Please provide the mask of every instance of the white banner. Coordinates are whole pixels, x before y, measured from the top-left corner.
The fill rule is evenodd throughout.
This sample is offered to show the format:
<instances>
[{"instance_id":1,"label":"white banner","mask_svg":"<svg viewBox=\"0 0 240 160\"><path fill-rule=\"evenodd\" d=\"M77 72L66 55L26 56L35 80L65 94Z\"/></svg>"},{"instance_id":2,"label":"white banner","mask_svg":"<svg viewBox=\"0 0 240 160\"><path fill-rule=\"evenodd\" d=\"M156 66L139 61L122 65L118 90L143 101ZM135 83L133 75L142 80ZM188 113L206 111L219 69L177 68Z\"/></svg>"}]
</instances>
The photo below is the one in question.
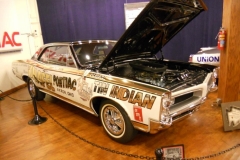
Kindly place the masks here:
<instances>
[{"instance_id":1,"label":"white banner","mask_svg":"<svg viewBox=\"0 0 240 160\"><path fill-rule=\"evenodd\" d=\"M0 18L1 22L0 29L0 53L5 52L19 51L22 50L22 40L20 34L19 20L16 9L15 1L13 0L7 0L9 1L4 0L0 0L1 11Z\"/></svg>"},{"instance_id":2,"label":"white banner","mask_svg":"<svg viewBox=\"0 0 240 160\"><path fill-rule=\"evenodd\" d=\"M130 25L135 19L139 14L145 7L149 2L139 2L135 3L126 3L124 4L125 18L125 22L126 30Z\"/></svg>"}]
</instances>

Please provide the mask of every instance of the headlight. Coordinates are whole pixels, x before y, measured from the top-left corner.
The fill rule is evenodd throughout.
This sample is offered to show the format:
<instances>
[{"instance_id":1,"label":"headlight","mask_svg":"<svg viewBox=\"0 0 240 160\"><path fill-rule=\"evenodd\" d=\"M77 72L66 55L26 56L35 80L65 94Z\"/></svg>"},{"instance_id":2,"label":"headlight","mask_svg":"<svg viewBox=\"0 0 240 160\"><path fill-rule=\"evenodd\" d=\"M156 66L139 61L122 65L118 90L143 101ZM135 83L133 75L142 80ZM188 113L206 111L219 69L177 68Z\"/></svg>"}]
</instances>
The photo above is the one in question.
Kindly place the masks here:
<instances>
[{"instance_id":1,"label":"headlight","mask_svg":"<svg viewBox=\"0 0 240 160\"><path fill-rule=\"evenodd\" d=\"M170 107L174 102L174 101L175 100L171 99L170 94L166 94L166 92L162 97L162 105L164 109L169 109Z\"/></svg>"},{"instance_id":2,"label":"headlight","mask_svg":"<svg viewBox=\"0 0 240 160\"><path fill-rule=\"evenodd\" d=\"M220 67L218 67L213 70L212 79L212 84L210 88L209 89L210 92L213 92L217 90L218 88L218 79L219 71Z\"/></svg>"},{"instance_id":3,"label":"headlight","mask_svg":"<svg viewBox=\"0 0 240 160\"><path fill-rule=\"evenodd\" d=\"M213 78L217 79L219 74L220 67L216 67L218 68L213 69Z\"/></svg>"}]
</instances>

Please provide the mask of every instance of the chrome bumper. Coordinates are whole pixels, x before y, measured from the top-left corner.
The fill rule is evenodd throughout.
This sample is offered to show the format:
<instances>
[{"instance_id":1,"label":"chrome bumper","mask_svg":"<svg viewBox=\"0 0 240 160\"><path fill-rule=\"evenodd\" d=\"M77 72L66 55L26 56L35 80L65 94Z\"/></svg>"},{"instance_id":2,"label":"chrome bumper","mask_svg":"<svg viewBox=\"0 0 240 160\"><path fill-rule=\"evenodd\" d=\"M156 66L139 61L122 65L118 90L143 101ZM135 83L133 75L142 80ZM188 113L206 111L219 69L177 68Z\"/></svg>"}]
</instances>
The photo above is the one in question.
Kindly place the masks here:
<instances>
[{"instance_id":1,"label":"chrome bumper","mask_svg":"<svg viewBox=\"0 0 240 160\"><path fill-rule=\"evenodd\" d=\"M199 101L192 105L184 109L174 113L170 114L169 113L169 117L172 119L167 122L169 122L170 123L166 123L167 121L162 122L160 120L160 122L158 121L150 120L150 131L148 131L152 134L154 134L161 130L163 130L170 127L172 124L172 122L174 122L184 118L190 115L194 112L198 110L201 104L205 102L206 98L207 97L204 97L199 100Z\"/></svg>"}]
</instances>

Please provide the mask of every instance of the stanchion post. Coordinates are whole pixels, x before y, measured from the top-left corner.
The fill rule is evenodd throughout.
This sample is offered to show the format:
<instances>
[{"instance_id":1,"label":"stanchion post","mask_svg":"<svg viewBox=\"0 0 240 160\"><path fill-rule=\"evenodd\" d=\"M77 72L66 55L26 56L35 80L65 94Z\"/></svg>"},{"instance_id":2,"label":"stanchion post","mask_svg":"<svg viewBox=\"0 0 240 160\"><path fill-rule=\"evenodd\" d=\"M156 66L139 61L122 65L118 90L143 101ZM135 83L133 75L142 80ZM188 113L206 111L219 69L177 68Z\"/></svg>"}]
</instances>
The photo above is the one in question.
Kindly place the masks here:
<instances>
[{"instance_id":1,"label":"stanchion post","mask_svg":"<svg viewBox=\"0 0 240 160\"><path fill-rule=\"evenodd\" d=\"M155 150L156 160L163 160L163 153L161 148L159 148Z\"/></svg>"},{"instance_id":2,"label":"stanchion post","mask_svg":"<svg viewBox=\"0 0 240 160\"><path fill-rule=\"evenodd\" d=\"M35 114L33 119L28 122L29 125L38 125L43 123L47 121L47 118L45 117L41 117L38 113L37 107L36 98L32 98L32 101L34 109L34 114Z\"/></svg>"}]
</instances>

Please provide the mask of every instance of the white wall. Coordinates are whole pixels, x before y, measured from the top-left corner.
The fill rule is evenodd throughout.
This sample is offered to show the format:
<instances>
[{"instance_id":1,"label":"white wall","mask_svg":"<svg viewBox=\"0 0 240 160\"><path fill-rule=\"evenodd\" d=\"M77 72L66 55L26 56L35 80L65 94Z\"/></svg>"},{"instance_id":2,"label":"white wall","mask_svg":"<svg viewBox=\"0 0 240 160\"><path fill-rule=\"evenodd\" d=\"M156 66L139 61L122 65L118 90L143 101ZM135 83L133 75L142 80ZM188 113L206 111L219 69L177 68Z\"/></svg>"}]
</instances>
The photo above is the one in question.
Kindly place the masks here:
<instances>
[{"instance_id":1,"label":"white wall","mask_svg":"<svg viewBox=\"0 0 240 160\"><path fill-rule=\"evenodd\" d=\"M12 72L11 65L12 61L20 59L27 59L31 58L35 51L42 43L42 39L41 32L38 27L37 33L31 34L35 30L33 26L40 26L39 21L36 3L36 0L0 0L0 11L1 9L0 19L1 23L0 28L0 70L1 68L0 75L0 90L4 92L16 87L24 83L24 82L15 77ZM10 38L12 38L12 32L19 32L19 35L14 36L16 42L22 45L17 47L9 44L9 39L5 39L8 43L3 44L3 37L4 32L8 33ZM15 48L21 48L21 50L15 51L8 51L4 52L6 49L11 50ZM38 34L35 38L34 34ZM37 43L36 41L37 38ZM34 21L34 25L33 24Z\"/></svg>"}]
</instances>

